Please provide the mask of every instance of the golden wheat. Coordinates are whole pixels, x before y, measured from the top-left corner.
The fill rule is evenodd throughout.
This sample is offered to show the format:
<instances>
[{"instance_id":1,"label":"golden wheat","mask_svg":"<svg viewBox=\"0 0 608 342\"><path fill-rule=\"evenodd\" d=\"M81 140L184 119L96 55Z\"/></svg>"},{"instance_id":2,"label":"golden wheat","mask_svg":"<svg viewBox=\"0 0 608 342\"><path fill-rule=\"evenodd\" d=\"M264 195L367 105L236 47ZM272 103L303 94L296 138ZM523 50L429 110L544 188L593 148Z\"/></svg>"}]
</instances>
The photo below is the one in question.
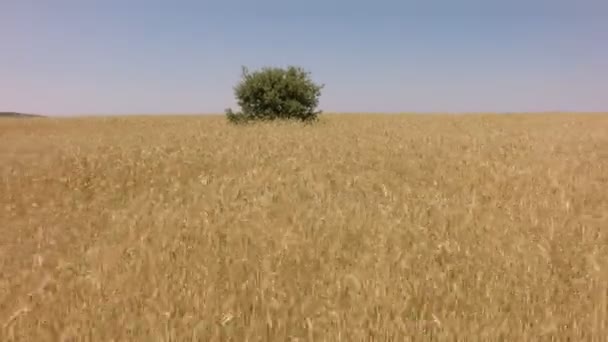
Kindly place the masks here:
<instances>
[{"instance_id":1,"label":"golden wheat","mask_svg":"<svg viewBox=\"0 0 608 342\"><path fill-rule=\"evenodd\" d=\"M608 333L608 115L362 115L328 116L312 127L287 122L233 128L217 117L160 117L0 120L0 340L183 341L342 341L423 339L512 340L547 339L602 340Z\"/></svg>"}]
</instances>

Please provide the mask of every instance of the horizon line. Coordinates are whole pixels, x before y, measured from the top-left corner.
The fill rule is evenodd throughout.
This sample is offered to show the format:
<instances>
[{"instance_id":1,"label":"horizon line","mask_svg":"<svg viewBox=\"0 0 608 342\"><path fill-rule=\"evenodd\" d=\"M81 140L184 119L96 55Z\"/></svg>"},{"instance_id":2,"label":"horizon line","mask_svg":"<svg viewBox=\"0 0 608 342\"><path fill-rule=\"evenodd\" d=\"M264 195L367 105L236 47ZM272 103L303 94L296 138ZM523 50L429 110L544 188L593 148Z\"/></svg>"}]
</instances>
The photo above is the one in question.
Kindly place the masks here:
<instances>
[{"instance_id":1,"label":"horizon line","mask_svg":"<svg viewBox=\"0 0 608 342\"><path fill-rule=\"evenodd\" d=\"M547 110L543 111L322 111L321 115L476 115L485 114L506 115L529 114L608 114L608 110L604 111L587 111L565 110ZM226 113L216 112L124 112L119 112L105 113L101 112L93 113L54 113L50 114L46 113L31 113L12 111L6 111L0 113L14 113L26 116L65 117L106 117L129 116L222 116Z\"/></svg>"}]
</instances>

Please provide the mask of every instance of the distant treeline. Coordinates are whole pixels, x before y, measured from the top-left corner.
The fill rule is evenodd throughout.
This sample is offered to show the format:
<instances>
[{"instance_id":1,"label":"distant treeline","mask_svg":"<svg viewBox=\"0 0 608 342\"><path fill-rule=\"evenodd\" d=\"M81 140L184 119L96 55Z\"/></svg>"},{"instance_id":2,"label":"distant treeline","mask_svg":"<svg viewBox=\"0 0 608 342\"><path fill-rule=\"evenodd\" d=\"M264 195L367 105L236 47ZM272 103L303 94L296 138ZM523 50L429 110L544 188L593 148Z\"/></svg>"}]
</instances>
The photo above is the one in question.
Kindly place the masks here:
<instances>
[{"instance_id":1,"label":"distant treeline","mask_svg":"<svg viewBox=\"0 0 608 342\"><path fill-rule=\"evenodd\" d=\"M0 112L0 117L45 117L41 115L29 114L14 112Z\"/></svg>"}]
</instances>

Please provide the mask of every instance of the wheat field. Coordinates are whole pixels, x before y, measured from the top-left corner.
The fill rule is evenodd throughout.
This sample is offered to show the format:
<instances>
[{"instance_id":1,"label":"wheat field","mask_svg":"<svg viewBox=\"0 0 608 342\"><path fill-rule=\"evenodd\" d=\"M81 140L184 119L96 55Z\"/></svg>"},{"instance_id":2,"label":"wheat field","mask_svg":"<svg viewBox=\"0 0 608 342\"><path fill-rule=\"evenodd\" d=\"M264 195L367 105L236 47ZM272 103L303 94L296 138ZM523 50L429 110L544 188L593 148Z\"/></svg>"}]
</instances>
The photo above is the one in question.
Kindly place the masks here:
<instances>
[{"instance_id":1,"label":"wheat field","mask_svg":"<svg viewBox=\"0 0 608 342\"><path fill-rule=\"evenodd\" d=\"M155 116L0 120L0 324L2 341L392 341L415 340L605 340L608 331L608 115L574 114L460 115L377 115L324 115L319 124L271 123L240 127L229 126L222 117Z\"/></svg>"}]
</instances>

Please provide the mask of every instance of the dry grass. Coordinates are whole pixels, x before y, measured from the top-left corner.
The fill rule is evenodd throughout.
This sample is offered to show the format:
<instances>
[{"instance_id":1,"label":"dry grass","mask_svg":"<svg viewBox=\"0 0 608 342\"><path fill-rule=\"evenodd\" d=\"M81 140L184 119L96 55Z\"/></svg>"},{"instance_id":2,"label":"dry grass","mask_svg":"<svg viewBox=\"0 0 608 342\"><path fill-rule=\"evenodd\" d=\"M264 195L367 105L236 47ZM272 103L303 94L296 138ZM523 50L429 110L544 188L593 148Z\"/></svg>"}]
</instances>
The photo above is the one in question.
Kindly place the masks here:
<instances>
[{"instance_id":1,"label":"dry grass","mask_svg":"<svg viewBox=\"0 0 608 342\"><path fill-rule=\"evenodd\" d=\"M199 341L340 341L466 338L470 340L522 340L554 337L575 340L601 340L608 335L608 115L356 116L327 116L319 125L267 124L250 127L229 127L222 118L172 117L0 120L0 340Z\"/></svg>"}]
</instances>

